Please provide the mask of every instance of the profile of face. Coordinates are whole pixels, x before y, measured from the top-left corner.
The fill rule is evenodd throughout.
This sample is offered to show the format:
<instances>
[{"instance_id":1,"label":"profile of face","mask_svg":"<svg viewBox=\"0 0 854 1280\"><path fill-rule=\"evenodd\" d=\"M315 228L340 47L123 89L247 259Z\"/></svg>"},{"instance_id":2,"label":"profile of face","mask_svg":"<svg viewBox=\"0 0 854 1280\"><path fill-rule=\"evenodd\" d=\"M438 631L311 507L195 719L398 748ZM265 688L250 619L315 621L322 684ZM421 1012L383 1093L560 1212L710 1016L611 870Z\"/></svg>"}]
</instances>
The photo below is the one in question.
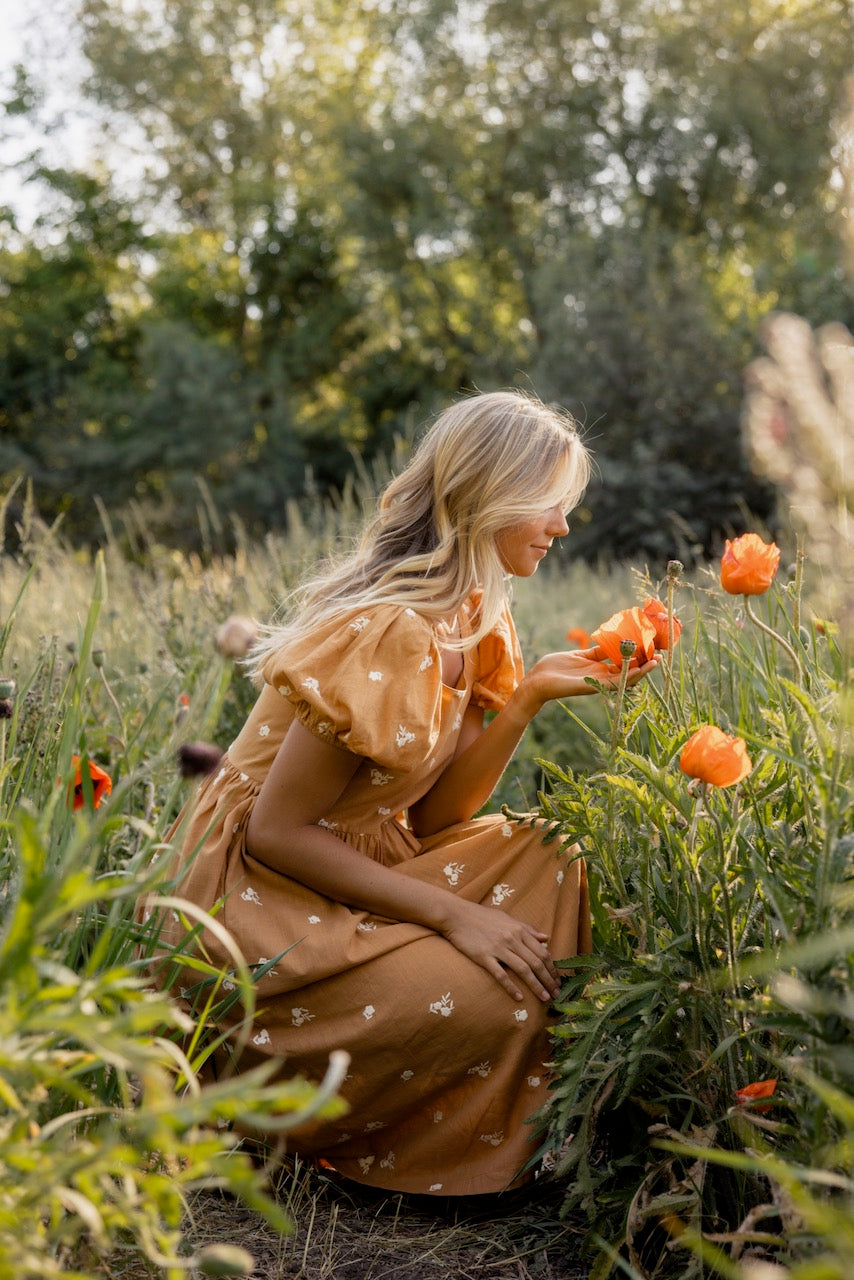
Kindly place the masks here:
<instances>
[{"instance_id":1,"label":"profile of face","mask_svg":"<svg viewBox=\"0 0 854 1280\"><path fill-rule=\"evenodd\" d=\"M499 531L496 537L496 544L503 568L509 574L516 577L529 577L533 575L551 547L553 540L565 536L569 529L562 504L555 504L538 515L509 525Z\"/></svg>"}]
</instances>

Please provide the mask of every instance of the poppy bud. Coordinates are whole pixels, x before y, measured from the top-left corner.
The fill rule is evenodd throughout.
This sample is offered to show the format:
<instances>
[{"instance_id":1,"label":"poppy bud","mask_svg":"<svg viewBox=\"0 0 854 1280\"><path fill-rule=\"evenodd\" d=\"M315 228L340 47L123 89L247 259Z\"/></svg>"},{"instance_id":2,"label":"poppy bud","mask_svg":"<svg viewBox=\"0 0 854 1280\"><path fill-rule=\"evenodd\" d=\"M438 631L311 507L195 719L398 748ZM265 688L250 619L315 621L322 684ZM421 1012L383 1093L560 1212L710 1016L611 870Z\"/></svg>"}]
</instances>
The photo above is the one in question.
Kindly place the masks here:
<instances>
[{"instance_id":1,"label":"poppy bud","mask_svg":"<svg viewBox=\"0 0 854 1280\"><path fill-rule=\"evenodd\" d=\"M667 562L667 578L673 580L678 579L684 570L684 565L678 559L674 559Z\"/></svg>"},{"instance_id":2,"label":"poppy bud","mask_svg":"<svg viewBox=\"0 0 854 1280\"><path fill-rule=\"evenodd\" d=\"M188 714L190 706L190 696L185 692L181 692L176 700L175 713L175 717L176 723L180 723Z\"/></svg>"},{"instance_id":3,"label":"poppy bud","mask_svg":"<svg viewBox=\"0 0 854 1280\"><path fill-rule=\"evenodd\" d=\"M92 664L98 669L103 668L105 659L105 654L103 649L99 648L92 651Z\"/></svg>"},{"instance_id":4,"label":"poppy bud","mask_svg":"<svg viewBox=\"0 0 854 1280\"><path fill-rule=\"evenodd\" d=\"M238 659L246 656L249 651L258 639L258 626L252 618L242 615L235 614L228 617L217 630L215 640L217 649L223 656Z\"/></svg>"},{"instance_id":5,"label":"poppy bud","mask_svg":"<svg viewBox=\"0 0 854 1280\"><path fill-rule=\"evenodd\" d=\"M183 743L177 752L181 776L185 778L209 775L217 766L223 754L222 749L215 745L200 741Z\"/></svg>"},{"instance_id":6,"label":"poppy bud","mask_svg":"<svg viewBox=\"0 0 854 1280\"><path fill-rule=\"evenodd\" d=\"M10 678L0 679L0 698L5 699L13 699L15 694L16 686L15 680Z\"/></svg>"}]
</instances>

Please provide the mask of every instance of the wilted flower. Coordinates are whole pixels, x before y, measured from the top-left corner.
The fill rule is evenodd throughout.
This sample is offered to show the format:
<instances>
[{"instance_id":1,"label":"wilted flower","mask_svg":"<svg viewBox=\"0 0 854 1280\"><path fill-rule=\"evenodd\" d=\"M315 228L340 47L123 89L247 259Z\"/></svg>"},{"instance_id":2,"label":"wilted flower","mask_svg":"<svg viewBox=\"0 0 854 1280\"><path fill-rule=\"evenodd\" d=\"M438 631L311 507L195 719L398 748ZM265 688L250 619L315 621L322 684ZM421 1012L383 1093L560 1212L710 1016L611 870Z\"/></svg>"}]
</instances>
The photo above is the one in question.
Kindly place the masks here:
<instances>
[{"instance_id":1,"label":"wilted flower","mask_svg":"<svg viewBox=\"0 0 854 1280\"><path fill-rule=\"evenodd\" d=\"M726 787L734 785L750 774L753 766L746 752L746 744L742 738L729 735L714 725L706 725L697 730L684 745L680 757L680 768L687 775L719 787Z\"/></svg>"},{"instance_id":2,"label":"wilted flower","mask_svg":"<svg viewBox=\"0 0 854 1280\"><path fill-rule=\"evenodd\" d=\"M589 633L584 629L580 627L572 627L566 633L566 639L578 649L585 649L590 647L593 642Z\"/></svg>"},{"instance_id":3,"label":"wilted flower","mask_svg":"<svg viewBox=\"0 0 854 1280\"><path fill-rule=\"evenodd\" d=\"M756 533L747 533L731 541L727 539L724 553L721 559L720 576L721 585L729 594L752 595L764 594L769 588L779 566L781 551L775 543L765 543Z\"/></svg>"},{"instance_id":4,"label":"wilted flower","mask_svg":"<svg viewBox=\"0 0 854 1280\"><path fill-rule=\"evenodd\" d=\"M622 641L632 641L636 647L630 662L630 667L638 667L644 665L653 658L655 651L656 627L639 608L633 607L614 614L592 633L591 641L599 647L605 658L619 668L623 662L620 647Z\"/></svg>"},{"instance_id":5,"label":"wilted flower","mask_svg":"<svg viewBox=\"0 0 854 1280\"><path fill-rule=\"evenodd\" d=\"M104 797L110 795L112 788L112 780L110 775L90 760L87 764L92 786L93 807L97 809ZM71 765L74 772L72 809L77 810L82 809L85 804L85 797L83 783L82 762L80 756L76 755L72 757Z\"/></svg>"},{"instance_id":6,"label":"wilted flower","mask_svg":"<svg viewBox=\"0 0 854 1280\"><path fill-rule=\"evenodd\" d=\"M215 640L217 649L223 656L237 659L245 656L256 642L259 634L257 623L251 617L235 614L229 616L217 630Z\"/></svg>"},{"instance_id":7,"label":"wilted flower","mask_svg":"<svg viewBox=\"0 0 854 1280\"><path fill-rule=\"evenodd\" d=\"M770 1109L770 1104L764 1104L756 1105L756 1100L770 1098L775 1092L777 1084L776 1077L747 1084L734 1092L738 1105L752 1105L752 1109L758 1111L766 1111Z\"/></svg>"},{"instance_id":8,"label":"wilted flower","mask_svg":"<svg viewBox=\"0 0 854 1280\"><path fill-rule=\"evenodd\" d=\"M180 723L189 713L190 705L190 699L189 695L186 691L182 691L177 697L175 707L175 717L176 723Z\"/></svg>"},{"instance_id":9,"label":"wilted flower","mask_svg":"<svg viewBox=\"0 0 854 1280\"><path fill-rule=\"evenodd\" d=\"M222 749L215 745L200 741L183 743L178 749L178 758L181 775L186 778L196 776L205 776L212 772L217 767L223 754Z\"/></svg>"},{"instance_id":10,"label":"wilted flower","mask_svg":"<svg viewBox=\"0 0 854 1280\"><path fill-rule=\"evenodd\" d=\"M669 646L669 635L668 614L667 605L655 598L647 598L642 611L655 627L655 637L654 644L656 650L667 650ZM681 621L674 614L672 618L673 638L674 645L678 642L682 631Z\"/></svg>"}]
</instances>

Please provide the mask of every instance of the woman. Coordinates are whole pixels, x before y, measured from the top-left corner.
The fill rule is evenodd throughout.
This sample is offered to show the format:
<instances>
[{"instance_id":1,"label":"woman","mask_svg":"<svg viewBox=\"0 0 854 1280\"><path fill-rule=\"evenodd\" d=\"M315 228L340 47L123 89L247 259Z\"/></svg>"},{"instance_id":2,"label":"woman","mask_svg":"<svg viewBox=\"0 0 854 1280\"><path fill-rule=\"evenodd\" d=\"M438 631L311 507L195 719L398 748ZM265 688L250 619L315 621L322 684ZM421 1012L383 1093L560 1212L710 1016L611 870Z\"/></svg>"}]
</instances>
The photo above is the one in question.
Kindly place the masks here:
<instances>
[{"instance_id":1,"label":"woman","mask_svg":"<svg viewBox=\"0 0 854 1280\"><path fill-rule=\"evenodd\" d=\"M331 1049L346 1048L352 1063L342 1090L349 1114L292 1135L292 1145L304 1154L324 1157L346 1177L388 1189L446 1195L499 1191L519 1181L535 1147L529 1120L548 1098L549 1004L559 990L554 960L591 950L585 870L577 848L559 853L538 828L493 816L474 818L491 794L531 719L549 700L592 693L590 678L610 685L615 675L593 649L547 655L525 674L505 591L508 577L534 575L588 483L589 457L572 420L524 394L501 392L470 396L439 415L404 472L389 484L357 552L307 585L285 625L268 629L254 656L254 672L264 682L258 701L216 775L203 784L182 835L187 858L178 892L206 910L223 899L219 918L251 965L273 965L257 982L258 1008L246 1062L281 1055L286 1073L321 1078ZM204 945L225 969L234 963L207 931ZM178 943L182 928L170 917L160 937ZM652 670L654 661L629 675L632 684Z\"/></svg>"}]
</instances>

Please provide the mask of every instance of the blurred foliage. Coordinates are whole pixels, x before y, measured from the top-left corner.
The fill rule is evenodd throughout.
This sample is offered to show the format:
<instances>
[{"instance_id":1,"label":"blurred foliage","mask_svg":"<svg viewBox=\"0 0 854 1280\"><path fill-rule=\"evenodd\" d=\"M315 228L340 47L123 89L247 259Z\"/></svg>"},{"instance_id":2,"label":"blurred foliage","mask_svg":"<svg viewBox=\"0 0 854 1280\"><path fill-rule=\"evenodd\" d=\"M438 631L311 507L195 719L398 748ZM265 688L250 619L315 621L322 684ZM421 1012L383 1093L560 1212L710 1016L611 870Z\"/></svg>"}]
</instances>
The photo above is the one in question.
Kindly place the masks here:
<instances>
[{"instance_id":1,"label":"blurred foliage","mask_svg":"<svg viewBox=\"0 0 854 1280\"><path fill-rule=\"evenodd\" d=\"M766 0L714 9L698 0L663 8L652 0L480 0L400 0L355 6L339 0L272 0L234 7L180 0L151 5L77 0L73 33L88 62L80 90L102 123L97 163L87 175L47 166L38 154L21 162L21 176L42 190L42 214L26 234L0 219L0 477L31 476L49 518L65 509L67 529L80 539L93 538L91 494L114 506L139 500L168 540L192 546L198 526L189 493L194 476L254 534L282 526L287 498L341 487L356 454L369 464L460 391L519 383L569 406L585 423L600 465L579 550L588 555L700 555L753 514L771 519L773 496L750 473L742 451L738 415L740 370L754 353L757 323L771 308L793 310L814 324L854 319L840 264L835 134L850 66L852 19L846 0ZM7 123L49 124L43 49L6 86Z\"/></svg>"}]
</instances>

